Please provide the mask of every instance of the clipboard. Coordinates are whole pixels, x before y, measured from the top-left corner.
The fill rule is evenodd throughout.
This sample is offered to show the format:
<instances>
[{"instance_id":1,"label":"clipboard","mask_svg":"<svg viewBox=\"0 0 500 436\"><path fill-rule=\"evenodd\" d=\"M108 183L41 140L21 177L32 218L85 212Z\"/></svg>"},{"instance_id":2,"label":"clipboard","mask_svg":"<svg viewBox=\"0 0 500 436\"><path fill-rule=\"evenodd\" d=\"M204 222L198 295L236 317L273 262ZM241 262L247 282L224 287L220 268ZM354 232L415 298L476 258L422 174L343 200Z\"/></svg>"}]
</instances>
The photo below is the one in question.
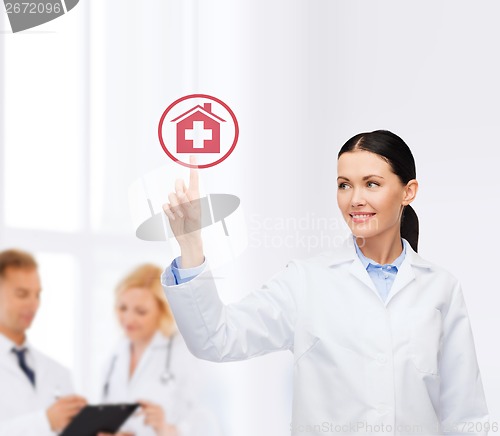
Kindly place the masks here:
<instances>
[{"instance_id":1,"label":"clipboard","mask_svg":"<svg viewBox=\"0 0 500 436\"><path fill-rule=\"evenodd\" d=\"M94 436L99 432L116 433L122 425L139 406L139 404L108 404L104 405L89 405L82 409L59 436Z\"/></svg>"}]
</instances>

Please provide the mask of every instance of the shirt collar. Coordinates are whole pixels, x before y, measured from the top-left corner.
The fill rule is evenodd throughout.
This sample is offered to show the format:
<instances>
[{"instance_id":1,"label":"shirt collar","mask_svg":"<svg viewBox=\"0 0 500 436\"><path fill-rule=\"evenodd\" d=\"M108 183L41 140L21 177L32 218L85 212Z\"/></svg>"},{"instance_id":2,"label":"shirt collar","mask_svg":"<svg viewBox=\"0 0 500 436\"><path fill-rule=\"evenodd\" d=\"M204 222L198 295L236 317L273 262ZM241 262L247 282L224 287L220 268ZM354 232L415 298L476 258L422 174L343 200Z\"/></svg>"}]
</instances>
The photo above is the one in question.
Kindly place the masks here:
<instances>
[{"instance_id":1,"label":"shirt collar","mask_svg":"<svg viewBox=\"0 0 500 436\"><path fill-rule=\"evenodd\" d=\"M372 259L365 256L360 249L356 241L356 238L353 234L352 236L356 252L362 263L365 269L369 269L368 268L370 264L375 267L381 267L383 266ZM406 246L407 242L401 237L402 246L403 244L403 249L400 255L390 264L384 264L387 265L392 265L399 269L405 257L406 253Z\"/></svg>"},{"instance_id":2,"label":"shirt collar","mask_svg":"<svg viewBox=\"0 0 500 436\"><path fill-rule=\"evenodd\" d=\"M318 256L314 258L315 263L327 267L335 267L346 262L354 261L358 257L356 253L354 239L352 233L344 237L341 235L335 237L334 241L335 247L332 249L319 254ZM421 257L418 253L414 251L409 242L404 238L402 238L405 244L405 258L408 263L415 267L424 268L429 270L433 270L437 267L433 263L428 261Z\"/></svg>"}]
</instances>

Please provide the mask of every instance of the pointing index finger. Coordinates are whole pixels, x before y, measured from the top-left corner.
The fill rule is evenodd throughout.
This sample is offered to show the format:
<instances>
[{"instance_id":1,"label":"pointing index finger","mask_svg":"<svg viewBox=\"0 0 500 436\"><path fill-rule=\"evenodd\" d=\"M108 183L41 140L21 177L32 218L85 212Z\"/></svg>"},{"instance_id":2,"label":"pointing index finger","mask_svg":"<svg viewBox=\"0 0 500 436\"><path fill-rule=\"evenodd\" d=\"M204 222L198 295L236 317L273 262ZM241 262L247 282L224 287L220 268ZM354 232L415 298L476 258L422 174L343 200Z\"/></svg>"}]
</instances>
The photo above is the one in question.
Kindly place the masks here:
<instances>
[{"instance_id":1,"label":"pointing index finger","mask_svg":"<svg viewBox=\"0 0 500 436\"><path fill-rule=\"evenodd\" d=\"M198 167L196 166L195 168L191 168L190 171L189 187L189 191L198 193L199 189ZM191 155L190 158L190 164L193 165L197 165L196 159L196 155Z\"/></svg>"}]
</instances>

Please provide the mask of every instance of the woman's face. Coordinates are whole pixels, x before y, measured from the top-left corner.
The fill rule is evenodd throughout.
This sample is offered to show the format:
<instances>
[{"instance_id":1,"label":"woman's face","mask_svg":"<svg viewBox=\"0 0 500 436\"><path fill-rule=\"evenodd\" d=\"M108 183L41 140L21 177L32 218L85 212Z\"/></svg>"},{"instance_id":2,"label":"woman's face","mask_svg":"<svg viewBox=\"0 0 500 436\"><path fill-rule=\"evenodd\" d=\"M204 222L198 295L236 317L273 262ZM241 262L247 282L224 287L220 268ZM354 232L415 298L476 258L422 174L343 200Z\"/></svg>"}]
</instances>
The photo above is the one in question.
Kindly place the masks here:
<instances>
[{"instance_id":1,"label":"woman's face","mask_svg":"<svg viewBox=\"0 0 500 436\"><path fill-rule=\"evenodd\" d=\"M131 288L121 292L117 299L117 309L119 322L127 337L133 342L140 342L149 341L159 328L161 314L158 303L150 291L144 288Z\"/></svg>"},{"instance_id":2,"label":"woman's face","mask_svg":"<svg viewBox=\"0 0 500 436\"><path fill-rule=\"evenodd\" d=\"M343 153L338 160L337 199L339 207L348 225L355 236L369 238L385 232L398 232L400 227L400 218L403 205L407 205L414 198L418 184L415 179L410 183L404 186L398 176L392 172L389 164L382 158L376 154L365 150L355 150L357 151ZM365 212L365 216L359 214Z\"/></svg>"}]
</instances>

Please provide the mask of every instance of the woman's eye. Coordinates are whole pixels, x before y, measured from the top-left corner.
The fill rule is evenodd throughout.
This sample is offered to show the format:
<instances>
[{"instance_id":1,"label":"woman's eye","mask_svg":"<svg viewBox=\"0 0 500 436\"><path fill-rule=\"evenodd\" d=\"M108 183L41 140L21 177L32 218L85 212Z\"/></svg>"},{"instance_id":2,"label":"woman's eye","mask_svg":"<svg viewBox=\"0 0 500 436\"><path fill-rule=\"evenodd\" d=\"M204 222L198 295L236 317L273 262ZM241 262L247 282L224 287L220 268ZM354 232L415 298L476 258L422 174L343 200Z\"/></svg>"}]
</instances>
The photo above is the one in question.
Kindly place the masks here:
<instances>
[{"instance_id":1,"label":"woman's eye","mask_svg":"<svg viewBox=\"0 0 500 436\"><path fill-rule=\"evenodd\" d=\"M338 186L339 189L345 189L343 188L347 185L344 183L340 183Z\"/></svg>"},{"instance_id":2,"label":"woman's eye","mask_svg":"<svg viewBox=\"0 0 500 436\"><path fill-rule=\"evenodd\" d=\"M379 186L378 183L374 182L368 182L368 185L372 184L376 186Z\"/></svg>"}]
</instances>

